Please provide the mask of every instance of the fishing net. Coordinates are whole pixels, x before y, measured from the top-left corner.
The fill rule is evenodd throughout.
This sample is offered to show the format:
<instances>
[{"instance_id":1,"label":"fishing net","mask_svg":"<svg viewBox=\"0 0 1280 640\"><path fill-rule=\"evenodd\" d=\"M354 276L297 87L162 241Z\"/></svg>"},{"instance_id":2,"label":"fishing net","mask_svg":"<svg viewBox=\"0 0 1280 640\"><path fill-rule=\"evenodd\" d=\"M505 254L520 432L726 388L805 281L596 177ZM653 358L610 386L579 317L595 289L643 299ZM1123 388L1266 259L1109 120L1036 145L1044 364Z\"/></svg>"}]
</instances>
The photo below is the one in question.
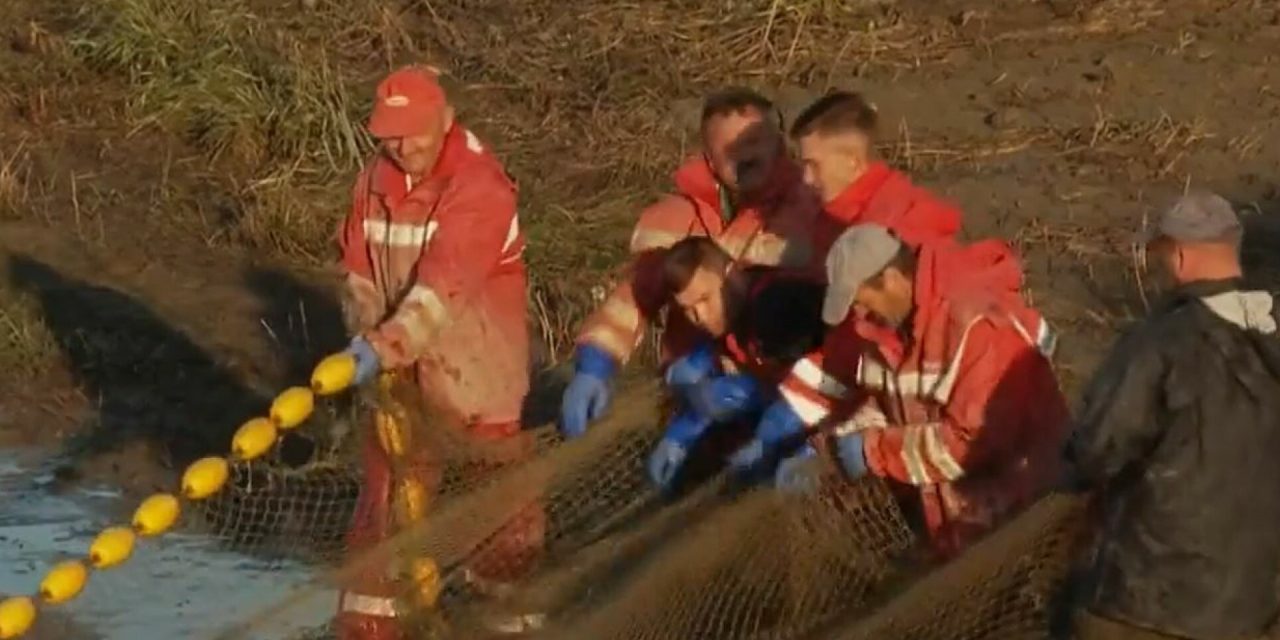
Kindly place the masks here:
<instances>
[{"instance_id":1,"label":"fishing net","mask_svg":"<svg viewBox=\"0 0 1280 640\"><path fill-rule=\"evenodd\" d=\"M1085 521L1085 498L1079 495L1053 494L1044 498L948 564L928 572L869 615L851 617L818 637L822 640L852 640L894 638L926 640L998 639L1047 638L1060 619L1063 589Z\"/></svg>"},{"instance_id":2,"label":"fishing net","mask_svg":"<svg viewBox=\"0 0 1280 640\"><path fill-rule=\"evenodd\" d=\"M393 538L373 548L347 552L312 587L334 588L373 566L400 576L399 609L417 638L488 638L495 619L527 621L525 637L603 640L798 638L1047 638L1055 597L1066 575L1071 544L1079 524L1079 500L1061 495L1048 497L949 564L934 568L886 484L874 479L856 483L830 482L817 496L799 497L749 487L713 467L671 495L657 494L644 475L644 460L659 434L664 411L656 385L642 385L617 400L613 414L580 439L565 442L549 427L528 431L519 439L522 455L512 456L503 445L460 437L412 408L413 435L439 452L440 480L423 518L403 524ZM313 546L320 559L335 560L357 491L350 468L305 467L272 470L261 483L251 468L237 469L235 486L206 510L206 519L229 543L262 549L272 535ZM544 513L539 557L497 592L476 579L472 568L496 546L504 531L526 519L532 508ZM254 637L255 628L288 620L301 595L256 613L219 637ZM427 579L409 569L420 559L429 559L436 569ZM327 638L322 631L298 637Z\"/></svg>"}]
</instances>

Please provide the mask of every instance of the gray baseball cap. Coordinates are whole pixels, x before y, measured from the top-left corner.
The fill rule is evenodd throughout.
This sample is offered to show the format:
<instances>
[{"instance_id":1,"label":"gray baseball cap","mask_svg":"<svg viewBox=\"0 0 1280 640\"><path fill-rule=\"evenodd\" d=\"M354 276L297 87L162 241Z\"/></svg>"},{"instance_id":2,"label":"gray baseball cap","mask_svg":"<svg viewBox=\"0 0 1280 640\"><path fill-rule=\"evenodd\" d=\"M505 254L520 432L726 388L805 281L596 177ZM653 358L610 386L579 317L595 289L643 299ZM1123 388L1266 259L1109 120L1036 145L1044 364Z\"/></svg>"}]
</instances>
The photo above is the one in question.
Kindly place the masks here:
<instances>
[{"instance_id":1,"label":"gray baseball cap","mask_svg":"<svg viewBox=\"0 0 1280 640\"><path fill-rule=\"evenodd\" d=\"M1139 244L1145 245L1159 238L1168 238L1175 241L1192 242L1205 242L1221 240L1241 228L1241 222L1229 202L1220 196L1209 192L1192 192L1182 197L1153 220L1147 220L1138 237Z\"/></svg>"},{"instance_id":2,"label":"gray baseball cap","mask_svg":"<svg viewBox=\"0 0 1280 640\"><path fill-rule=\"evenodd\" d=\"M822 313L824 322L829 325L838 325L845 320L861 285L866 281L880 273L894 258L901 248L901 241L883 226L872 224L860 224L848 228L834 242L826 258L826 268L828 283Z\"/></svg>"}]
</instances>

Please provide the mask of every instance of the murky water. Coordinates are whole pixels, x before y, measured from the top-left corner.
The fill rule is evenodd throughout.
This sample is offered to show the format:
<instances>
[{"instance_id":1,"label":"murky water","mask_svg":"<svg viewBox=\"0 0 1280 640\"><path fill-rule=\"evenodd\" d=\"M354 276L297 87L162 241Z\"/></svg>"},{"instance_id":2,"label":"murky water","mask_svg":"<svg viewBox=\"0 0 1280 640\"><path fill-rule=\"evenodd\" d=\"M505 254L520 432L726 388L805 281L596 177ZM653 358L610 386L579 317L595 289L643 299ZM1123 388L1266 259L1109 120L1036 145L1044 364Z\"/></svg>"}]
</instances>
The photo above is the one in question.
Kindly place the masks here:
<instances>
[{"instance_id":1,"label":"murky water","mask_svg":"<svg viewBox=\"0 0 1280 640\"><path fill-rule=\"evenodd\" d=\"M222 550L209 537L176 532L140 542L132 558L122 566L92 575L86 590L75 600L56 608L78 628L109 640L171 640L177 638L208 638L226 626L285 596L289 591L312 575L307 567L296 562L255 558ZM47 480L28 470L39 457L30 451L0 451L0 593L34 593L45 570L58 560L84 556L93 537L105 526L125 523L132 508L110 487L85 485L56 494L49 490ZM253 639L272 640L287 638L305 628L321 625L332 613L336 597L332 592L320 592L296 609L275 628L255 629ZM124 514L113 519L109 514Z\"/></svg>"}]
</instances>

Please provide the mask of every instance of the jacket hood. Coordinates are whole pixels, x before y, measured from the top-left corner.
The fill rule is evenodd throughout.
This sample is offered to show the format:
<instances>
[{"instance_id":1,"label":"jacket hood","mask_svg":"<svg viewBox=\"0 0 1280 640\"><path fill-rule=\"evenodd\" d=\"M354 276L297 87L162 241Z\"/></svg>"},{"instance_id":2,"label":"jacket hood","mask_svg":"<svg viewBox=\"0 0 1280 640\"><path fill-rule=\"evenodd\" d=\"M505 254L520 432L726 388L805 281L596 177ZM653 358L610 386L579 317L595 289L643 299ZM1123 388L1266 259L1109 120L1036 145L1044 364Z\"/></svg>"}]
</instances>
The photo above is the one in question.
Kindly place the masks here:
<instances>
[{"instance_id":1,"label":"jacket hood","mask_svg":"<svg viewBox=\"0 0 1280 640\"><path fill-rule=\"evenodd\" d=\"M951 299L981 292L988 296L1019 296L1024 283L1022 264L1015 251L1005 241L989 239L966 245L955 243L932 242L922 245L918 258L915 282L915 300L918 308L927 308L943 299Z\"/></svg>"}]
</instances>

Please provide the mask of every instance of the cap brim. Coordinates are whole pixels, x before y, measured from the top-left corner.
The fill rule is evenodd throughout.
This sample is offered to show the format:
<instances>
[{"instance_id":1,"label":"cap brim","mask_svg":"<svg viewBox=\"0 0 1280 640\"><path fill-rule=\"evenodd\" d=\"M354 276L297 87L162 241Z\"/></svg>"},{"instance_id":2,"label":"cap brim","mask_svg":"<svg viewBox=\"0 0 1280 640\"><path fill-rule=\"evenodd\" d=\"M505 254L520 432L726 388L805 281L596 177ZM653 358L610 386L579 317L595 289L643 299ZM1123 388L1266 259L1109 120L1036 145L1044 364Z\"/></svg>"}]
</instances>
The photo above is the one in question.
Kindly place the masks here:
<instances>
[{"instance_id":1,"label":"cap brim","mask_svg":"<svg viewBox=\"0 0 1280 640\"><path fill-rule=\"evenodd\" d=\"M854 302L857 286L850 287L846 286L839 287L833 284L828 287L823 303L822 316L825 325L836 326L842 324L847 317Z\"/></svg>"},{"instance_id":2,"label":"cap brim","mask_svg":"<svg viewBox=\"0 0 1280 640\"><path fill-rule=\"evenodd\" d=\"M407 137L419 134L424 127L407 113L403 111L392 111L384 109L375 109L366 126L370 134L376 138L381 139Z\"/></svg>"}]
</instances>

